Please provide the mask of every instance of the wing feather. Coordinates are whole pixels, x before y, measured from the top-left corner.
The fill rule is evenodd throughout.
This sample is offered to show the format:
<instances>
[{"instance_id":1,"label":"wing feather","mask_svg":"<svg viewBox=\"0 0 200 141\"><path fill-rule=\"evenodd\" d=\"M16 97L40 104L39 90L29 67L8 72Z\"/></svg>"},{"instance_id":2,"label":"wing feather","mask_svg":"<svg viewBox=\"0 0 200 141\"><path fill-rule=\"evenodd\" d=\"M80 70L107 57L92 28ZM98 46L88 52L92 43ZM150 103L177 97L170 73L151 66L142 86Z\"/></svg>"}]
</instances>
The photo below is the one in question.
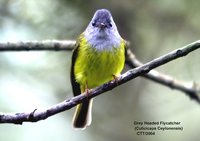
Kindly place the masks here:
<instances>
[{"instance_id":1,"label":"wing feather","mask_svg":"<svg viewBox=\"0 0 200 141\"><path fill-rule=\"evenodd\" d=\"M73 51L72 57L71 68L71 74L70 72L71 78L71 83L73 91L74 96L76 96L80 94L81 94L80 84L76 82L75 78L74 69L76 60L78 55L79 45L80 44L76 44L76 46L74 50Z\"/></svg>"}]
</instances>

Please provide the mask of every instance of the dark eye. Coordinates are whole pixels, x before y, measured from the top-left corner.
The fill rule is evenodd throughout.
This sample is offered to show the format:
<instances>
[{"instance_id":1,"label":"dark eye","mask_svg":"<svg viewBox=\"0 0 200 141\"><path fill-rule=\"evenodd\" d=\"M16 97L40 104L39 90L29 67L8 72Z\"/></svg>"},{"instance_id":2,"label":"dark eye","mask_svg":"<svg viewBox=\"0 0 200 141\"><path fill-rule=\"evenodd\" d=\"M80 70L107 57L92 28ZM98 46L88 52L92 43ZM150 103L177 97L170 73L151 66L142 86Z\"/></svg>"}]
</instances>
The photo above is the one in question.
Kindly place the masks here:
<instances>
[{"instance_id":1,"label":"dark eye","mask_svg":"<svg viewBox=\"0 0 200 141\"><path fill-rule=\"evenodd\" d=\"M92 26L95 26L97 24L94 22L92 22Z\"/></svg>"},{"instance_id":2,"label":"dark eye","mask_svg":"<svg viewBox=\"0 0 200 141\"><path fill-rule=\"evenodd\" d=\"M109 26L112 27L112 25L113 24L109 23Z\"/></svg>"}]
</instances>

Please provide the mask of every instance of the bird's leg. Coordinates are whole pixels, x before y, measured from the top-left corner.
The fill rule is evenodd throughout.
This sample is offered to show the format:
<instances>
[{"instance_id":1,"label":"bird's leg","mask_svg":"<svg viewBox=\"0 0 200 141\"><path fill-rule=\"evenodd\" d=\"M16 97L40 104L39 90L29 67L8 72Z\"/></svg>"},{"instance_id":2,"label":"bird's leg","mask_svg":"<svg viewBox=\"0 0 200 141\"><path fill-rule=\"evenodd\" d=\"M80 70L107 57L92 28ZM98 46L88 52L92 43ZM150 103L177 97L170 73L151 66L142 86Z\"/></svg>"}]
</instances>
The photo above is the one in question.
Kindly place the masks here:
<instances>
[{"instance_id":1,"label":"bird's leg","mask_svg":"<svg viewBox=\"0 0 200 141\"><path fill-rule=\"evenodd\" d=\"M88 82L86 80L86 85L85 90L87 97L88 100L89 98L90 93L88 87Z\"/></svg>"},{"instance_id":2,"label":"bird's leg","mask_svg":"<svg viewBox=\"0 0 200 141\"><path fill-rule=\"evenodd\" d=\"M118 77L116 75L112 75L114 80L117 85L118 85Z\"/></svg>"}]
</instances>

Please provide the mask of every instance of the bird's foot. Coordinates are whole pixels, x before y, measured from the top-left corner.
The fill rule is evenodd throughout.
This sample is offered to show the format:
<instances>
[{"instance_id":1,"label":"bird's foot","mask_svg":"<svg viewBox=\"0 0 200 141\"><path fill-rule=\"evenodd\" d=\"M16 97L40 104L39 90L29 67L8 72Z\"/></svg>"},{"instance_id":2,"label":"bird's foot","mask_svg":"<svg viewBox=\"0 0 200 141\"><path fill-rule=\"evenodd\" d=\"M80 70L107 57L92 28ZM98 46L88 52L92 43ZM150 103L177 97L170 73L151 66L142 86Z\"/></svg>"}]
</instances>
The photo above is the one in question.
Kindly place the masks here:
<instances>
[{"instance_id":1,"label":"bird's foot","mask_svg":"<svg viewBox=\"0 0 200 141\"><path fill-rule=\"evenodd\" d=\"M90 90L88 88L88 83L86 83L86 87L85 92L86 92L87 100L89 100L90 92Z\"/></svg>"},{"instance_id":2,"label":"bird's foot","mask_svg":"<svg viewBox=\"0 0 200 141\"><path fill-rule=\"evenodd\" d=\"M117 85L118 85L119 78L115 75L112 75L114 80Z\"/></svg>"}]
</instances>

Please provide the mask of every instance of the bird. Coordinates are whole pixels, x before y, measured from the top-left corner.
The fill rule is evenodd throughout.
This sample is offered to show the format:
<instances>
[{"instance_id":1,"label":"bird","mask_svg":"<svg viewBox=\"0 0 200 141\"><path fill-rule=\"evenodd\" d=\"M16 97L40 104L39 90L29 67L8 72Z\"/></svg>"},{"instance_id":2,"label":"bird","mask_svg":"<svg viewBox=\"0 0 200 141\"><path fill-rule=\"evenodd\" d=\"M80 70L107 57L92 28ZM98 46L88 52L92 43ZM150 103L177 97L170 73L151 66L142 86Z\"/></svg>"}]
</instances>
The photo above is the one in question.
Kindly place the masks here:
<instances>
[{"instance_id":1,"label":"bird","mask_svg":"<svg viewBox=\"0 0 200 141\"><path fill-rule=\"evenodd\" d=\"M119 33L116 25L113 19L110 11L106 9L98 9L94 14L93 18L89 23L84 32L77 38L75 47L72 54L71 65L71 71L70 75L72 88L74 97L82 93L86 92L86 94L89 94L89 89L91 89L101 85L109 81L113 80L117 81L117 77L119 77L122 70L123 70L125 62L126 46L126 41L121 37ZM74 128L79 129L84 129L91 124L92 120L92 107L93 99L88 99L82 103L77 105L74 115L72 123Z\"/></svg>"}]
</instances>

